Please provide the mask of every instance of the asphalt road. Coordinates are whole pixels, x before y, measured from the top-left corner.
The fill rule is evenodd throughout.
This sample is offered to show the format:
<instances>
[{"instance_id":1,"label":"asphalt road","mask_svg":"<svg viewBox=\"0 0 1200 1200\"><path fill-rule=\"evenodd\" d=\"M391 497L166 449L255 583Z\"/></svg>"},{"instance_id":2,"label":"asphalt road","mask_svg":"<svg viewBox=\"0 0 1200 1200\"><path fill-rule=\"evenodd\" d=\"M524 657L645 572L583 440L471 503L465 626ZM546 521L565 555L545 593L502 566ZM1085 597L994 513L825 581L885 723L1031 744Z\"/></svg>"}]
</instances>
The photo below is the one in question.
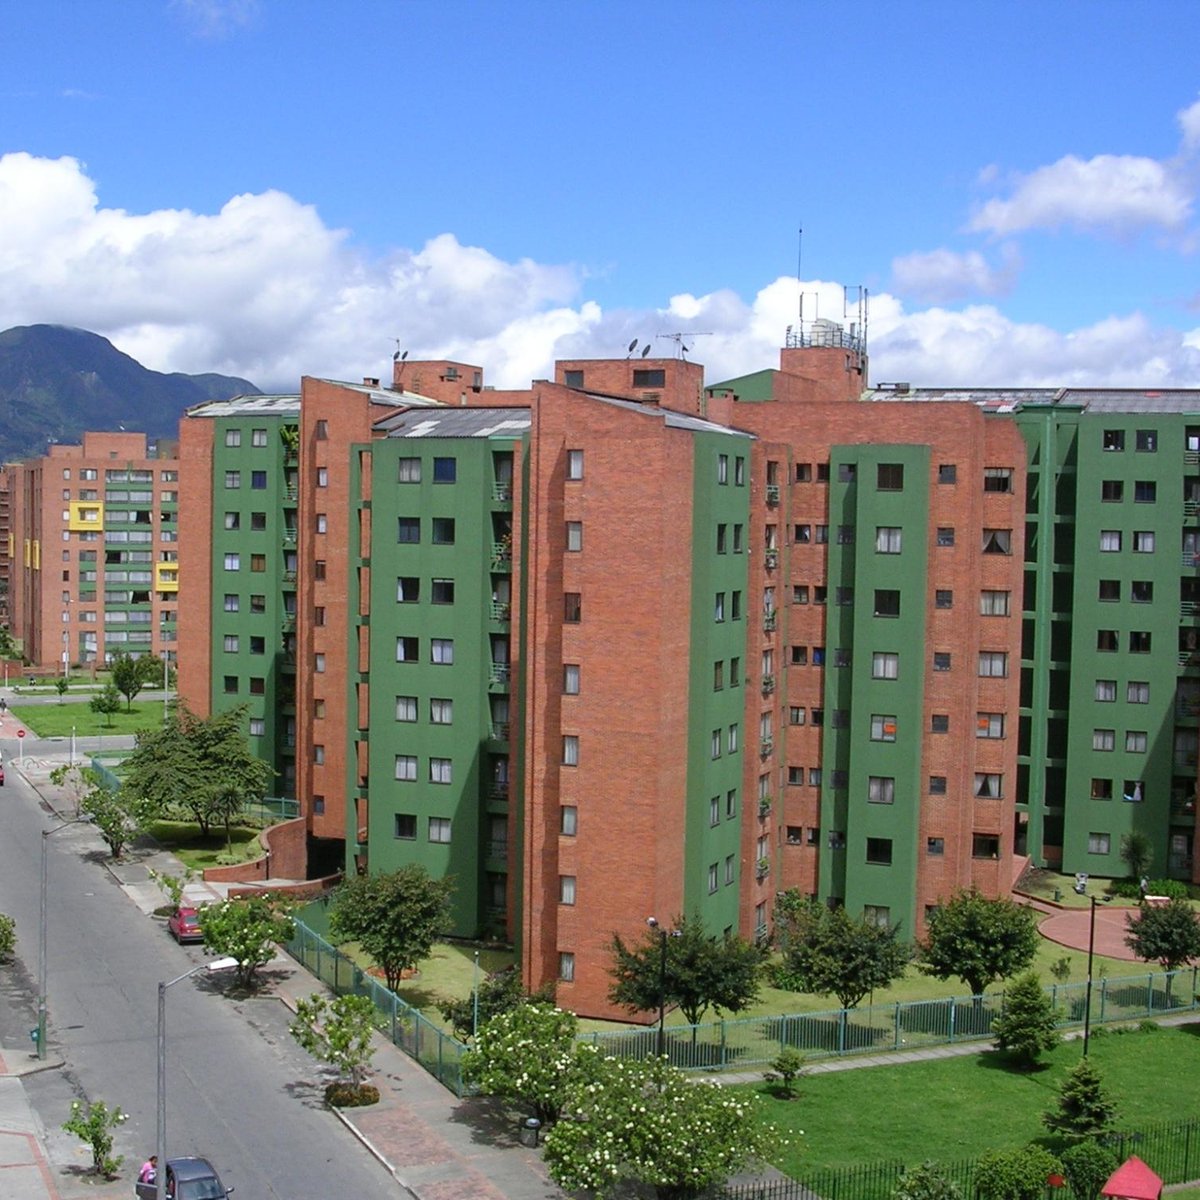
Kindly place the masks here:
<instances>
[{"instance_id":1,"label":"asphalt road","mask_svg":"<svg viewBox=\"0 0 1200 1200\"><path fill-rule=\"evenodd\" d=\"M241 1200L325 1200L337 1196L385 1196L400 1191L384 1170L322 1105L323 1069L297 1046L287 1031L288 1011L276 999L233 999L222 994L219 976L202 975L173 984L167 991L168 1155L197 1154L210 1158ZM102 864L104 850L94 830L82 825L66 827L48 838L48 937L49 1057L65 1059L63 1068L25 1077L25 1088L46 1129L52 1158L59 1163L84 1162L79 1141L59 1131L74 1098L102 1099L129 1114L117 1135L116 1152L126 1155L126 1172L153 1150L156 1134L157 986L205 960L201 947L176 947L161 922L147 917L128 898ZM10 771L0 794L0 909L18 922L18 961L0 971L0 1036L5 1047L32 1047L27 1033L36 1023L37 957L41 831L55 824L18 772Z\"/></svg>"}]
</instances>

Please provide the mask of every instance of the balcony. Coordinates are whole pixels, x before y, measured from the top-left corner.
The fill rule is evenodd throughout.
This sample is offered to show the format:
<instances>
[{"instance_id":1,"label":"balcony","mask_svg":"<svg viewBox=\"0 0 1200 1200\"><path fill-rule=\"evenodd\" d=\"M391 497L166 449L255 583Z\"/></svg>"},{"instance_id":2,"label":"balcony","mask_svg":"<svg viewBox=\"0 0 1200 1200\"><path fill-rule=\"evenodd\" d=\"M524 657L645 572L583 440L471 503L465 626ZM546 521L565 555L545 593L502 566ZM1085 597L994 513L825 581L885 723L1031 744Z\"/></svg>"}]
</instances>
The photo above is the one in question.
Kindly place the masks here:
<instances>
[{"instance_id":1,"label":"balcony","mask_svg":"<svg viewBox=\"0 0 1200 1200\"><path fill-rule=\"evenodd\" d=\"M1185 517L1193 518L1200 514L1200 499L1189 499L1184 499L1183 507Z\"/></svg>"},{"instance_id":2,"label":"balcony","mask_svg":"<svg viewBox=\"0 0 1200 1200\"><path fill-rule=\"evenodd\" d=\"M758 815L760 819L764 819L770 816L772 804L770 799L760 799L758 806Z\"/></svg>"},{"instance_id":3,"label":"balcony","mask_svg":"<svg viewBox=\"0 0 1200 1200\"><path fill-rule=\"evenodd\" d=\"M777 568L779 560L779 553L778 549L772 548L768 548L765 552L765 565L767 570L773 570Z\"/></svg>"},{"instance_id":4,"label":"balcony","mask_svg":"<svg viewBox=\"0 0 1200 1200\"><path fill-rule=\"evenodd\" d=\"M511 540L493 543L491 554L491 564L493 570L506 571L511 571L512 553Z\"/></svg>"},{"instance_id":5,"label":"balcony","mask_svg":"<svg viewBox=\"0 0 1200 1200\"><path fill-rule=\"evenodd\" d=\"M509 784L507 780L493 780L488 787L488 798L492 800L506 802L509 798Z\"/></svg>"},{"instance_id":6,"label":"balcony","mask_svg":"<svg viewBox=\"0 0 1200 1200\"><path fill-rule=\"evenodd\" d=\"M777 614L775 609L764 613L763 618L763 627L764 631L771 632L776 630L777 624Z\"/></svg>"},{"instance_id":7,"label":"balcony","mask_svg":"<svg viewBox=\"0 0 1200 1200\"><path fill-rule=\"evenodd\" d=\"M773 738L767 737L760 740L760 756L765 758L771 754L773 750Z\"/></svg>"},{"instance_id":8,"label":"balcony","mask_svg":"<svg viewBox=\"0 0 1200 1200\"><path fill-rule=\"evenodd\" d=\"M503 602L492 601L490 613L492 620L503 622L508 622L511 618L511 603Z\"/></svg>"},{"instance_id":9,"label":"balcony","mask_svg":"<svg viewBox=\"0 0 1200 1200\"><path fill-rule=\"evenodd\" d=\"M508 844L507 840L498 840L492 839L487 843L486 854L489 859L497 860L506 862L508 854Z\"/></svg>"},{"instance_id":10,"label":"balcony","mask_svg":"<svg viewBox=\"0 0 1200 1200\"><path fill-rule=\"evenodd\" d=\"M296 613L285 614L282 620L281 626L283 633L288 633L295 632L297 623Z\"/></svg>"},{"instance_id":11,"label":"balcony","mask_svg":"<svg viewBox=\"0 0 1200 1200\"><path fill-rule=\"evenodd\" d=\"M510 681L510 665L506 663L497 663L493 662L490 667L489 687L507 689Z\"/></svg>"},{"instance_id":12,"label":"balcony","mask_svg":"<svg viewBox=\"0 0 1200 1200\"><path fill-rule=\"evenodd\" d=\"M764 696L770 695L775 691L776 683L774 676L766 675L761 679L761 689Z\"/></svg>"},{"instance_id":13,"label":"balcony","mask_svg":"<svg viewBox=\"0 0 1200 1200\"><path fill-rule=\"evenodd\" d=\"M765 491L766 504L772 507L777 507L780 503L780 486L777 484L767 484Z\"/></svg>"},{"instance_id":14,"label":"balcony","mask_svg":"<svg viewBox=\"0 0 1200 1200\"><path fill-rule=\"evenodd\" d=\"M493 484L493 500L500 503L511 503L513 496L513 489L511 481L502 482L498 481Z\"/></svg>"},{"instance_id":15,"label":"balcony","mask_svg":"<svg viewBox=\"0 0 1200 1200\"><path fill-rule=\"evenodd\" d=\"M492 722L490 728L490 739L498 741L508 741L510 734L510 723L506 721L504 722Z\"/></svg>"},{"instance_id":16,"label":"balcony","mask_svg":"<svg viewBox=\"0 0 1200 1200\"><path fill-rule=\"evenodd\" d=\"M755 871L757 879L761 882L770 874L771 864L769 858L759 858L756 864Z\"/></svg>"},{"instance_id":17,"label":"balcony","mask_svg":"<svg viewBox=\"0 0 1200 1200\"><path fill-rule=\"evenodd\" d=\"M282 538L283 544L294 546L297 541L297 530L292 527L286 527L282 532Z\"/></svg>"}]
</instances>

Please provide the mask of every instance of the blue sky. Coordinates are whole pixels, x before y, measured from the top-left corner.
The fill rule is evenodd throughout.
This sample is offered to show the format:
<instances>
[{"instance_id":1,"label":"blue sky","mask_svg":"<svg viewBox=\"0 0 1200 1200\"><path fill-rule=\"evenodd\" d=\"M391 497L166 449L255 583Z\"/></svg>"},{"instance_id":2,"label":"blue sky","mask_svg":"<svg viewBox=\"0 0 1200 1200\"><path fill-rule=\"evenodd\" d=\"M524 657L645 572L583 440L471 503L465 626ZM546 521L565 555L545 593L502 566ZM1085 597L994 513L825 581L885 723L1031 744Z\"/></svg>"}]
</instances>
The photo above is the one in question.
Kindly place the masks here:
<instances>
[{"instance_id":1,"label":"blue sky","mask_svg":"<svg viewBox=\"0 0 1200 1200\"><path fill-rule=\"evenodd\" d=\"M872 377L930 384L1200 385L1200 295L1196 200L1200 177L1200 3L1187 2L693 3L229 0L6 0L0 82L0 327L48 320L94 329L157 369L232 371L266 387L295 389L300 373L349 377L387 373L397 341L414 356L446 355L482 364L494 384L517 387L550 373L554 357L619 354L634 335L671 354L666 333L689 329L711 380L770 365L805 293L805 314L842 318L841 285L869 287Z\"/></svg>"}]
</instances>

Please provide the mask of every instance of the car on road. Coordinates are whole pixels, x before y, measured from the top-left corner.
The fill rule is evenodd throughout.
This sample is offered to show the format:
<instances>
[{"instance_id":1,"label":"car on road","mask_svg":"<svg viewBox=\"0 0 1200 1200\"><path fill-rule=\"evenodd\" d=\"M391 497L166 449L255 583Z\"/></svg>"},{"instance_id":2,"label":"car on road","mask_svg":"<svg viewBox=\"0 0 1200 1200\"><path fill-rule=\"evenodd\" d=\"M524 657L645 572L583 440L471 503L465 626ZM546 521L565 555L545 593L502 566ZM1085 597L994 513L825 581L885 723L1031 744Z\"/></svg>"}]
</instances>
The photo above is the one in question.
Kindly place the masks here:
<instances>
[{"instance_id":1,"label":"car on road","mask_svg":"<svg viewBox=\"0 0 1200 1200\"><path fill-rule=\"evenodd\" d=\"M166 1195L173 1200L224 1200L235 1190L231 1187L226 1190L212 1165L202 1157L182 1157L168 1160L166 1166ZM156 1200L156 1182L140 1182L135 1185L135 1194L139 1200Z\"/></svg>"},{"instance_id":2,"label":"car on road","mask_svg":"<svg viewBox=\"0 0 1200 1200\"><path fill-rule=\"evenodd\" d=\"M196 907L180 905L176 907L168 919L168 929L171 934L179 943L204 941L199 919L199 911Z\"/></svg>"},{"instance_id":3,"label":"car on road","mask_svg":"<svg viewBox=\"0 0 1200 1200\"><path fill-rule=\"evenodd\" d=\"M4 774L4 770L2 765L0 765L0 786L3 786L5 782Z\"/></svg>"}]
</instances>

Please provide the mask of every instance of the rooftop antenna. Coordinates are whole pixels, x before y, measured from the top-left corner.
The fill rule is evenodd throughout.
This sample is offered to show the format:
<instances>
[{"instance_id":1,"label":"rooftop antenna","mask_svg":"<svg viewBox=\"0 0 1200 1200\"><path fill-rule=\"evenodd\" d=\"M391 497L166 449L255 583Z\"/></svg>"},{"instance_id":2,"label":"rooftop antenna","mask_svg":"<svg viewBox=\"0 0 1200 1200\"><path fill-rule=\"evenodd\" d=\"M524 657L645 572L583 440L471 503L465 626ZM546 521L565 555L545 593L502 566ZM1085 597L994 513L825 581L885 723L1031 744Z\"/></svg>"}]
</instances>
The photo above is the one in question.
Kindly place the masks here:
<instances>
[{"instance_id":1,"label":"rooftop antenna","mask_svg":"<svg viewBox=\"0 0 1200 1200\"><path fill-rule=\"evenodd\" d=\"M676 344L678 358L684 359L691 350L684 342L685 338L692 339L703 336L713 336L712 331L677 331L677 332L657 334L656 337L673 340Z\"/></svg>"},{"instance_id":2,"label":"rooftop antenna","mask_svg":"<svg viewBox=\"0 0 1200 1200\"><path fill-rule=\"evenodd\" d=\"M799 313L798 315L801 327L803 323L803 302L802 281L802 249L803 229L801 225L798 231L797 274L797 284L799 296Z\"/></svg>"},{"instance_id":3,"label":"rooftop antenna","mask_svg":"<svg viewBox=\"0 0 1200 1200\"><path fill-rule=\"evenodd\" d=\"M409 352L407 349L403 351L400 350L400 341L396 338L396 350L393 355L393 364L399 364L399 369L394 372L393 387L403 391L403 387L401 383L404 369Z\"/></svg>"}]
</instances>

